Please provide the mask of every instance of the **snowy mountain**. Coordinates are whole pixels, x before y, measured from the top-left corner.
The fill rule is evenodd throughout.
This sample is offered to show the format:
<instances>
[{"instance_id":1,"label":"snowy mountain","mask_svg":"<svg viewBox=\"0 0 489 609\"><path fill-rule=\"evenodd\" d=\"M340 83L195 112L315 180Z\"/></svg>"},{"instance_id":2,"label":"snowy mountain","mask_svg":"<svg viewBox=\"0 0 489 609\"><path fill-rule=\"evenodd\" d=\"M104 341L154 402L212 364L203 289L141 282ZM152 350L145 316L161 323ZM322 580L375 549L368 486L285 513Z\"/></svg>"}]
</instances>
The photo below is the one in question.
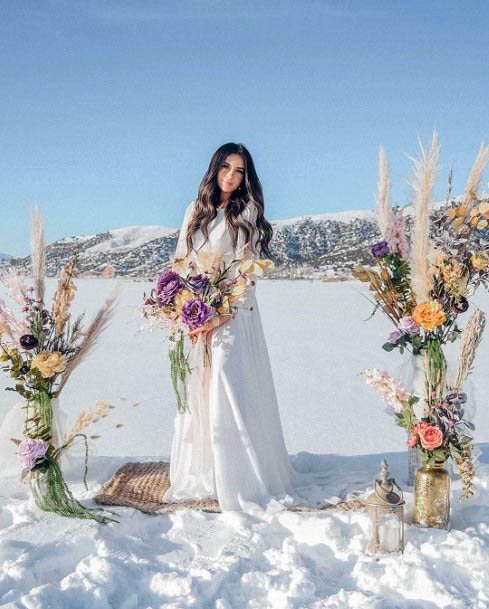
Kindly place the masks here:
<instances>
[{"instance_id":1,"label":"snowy mountain","mask_svg":"<svg viewBox=\"0 0 489 609\"><path fill-rule=\"evenodd\" d=\"M372 260L369 247L381 238L375 220L375 212L368 210L360 210L302 216L272 222L274 233L270 248L276 267L272 278L305 278L342 279L351 277L352 269L359 264L369 264ZM140 277L154 276L165 267L175 250L179 228L152 226L131 226L89 236L76 236L62 239L49 245L47 249L47 273L53 277L68 260L77 255L79 272L88 275L110 275ZM24 272L29 272L29 257L0 261L0 266L13 266ZM405 208L408 230L411 223L413 210L409 206ZM439 203L434 207L439 209L444 203Z\"/></svg>"},{"instance_id":2,"label":"snowy mountain","mask_svg":"<svg viewBox=\"0 0 489 609\"><path fill-rule=\"evenodd\" d=\"M13 257L8 254L2 253L0 253L0 260L4 260L12 258Z\"/></svg>"}]
</instances>

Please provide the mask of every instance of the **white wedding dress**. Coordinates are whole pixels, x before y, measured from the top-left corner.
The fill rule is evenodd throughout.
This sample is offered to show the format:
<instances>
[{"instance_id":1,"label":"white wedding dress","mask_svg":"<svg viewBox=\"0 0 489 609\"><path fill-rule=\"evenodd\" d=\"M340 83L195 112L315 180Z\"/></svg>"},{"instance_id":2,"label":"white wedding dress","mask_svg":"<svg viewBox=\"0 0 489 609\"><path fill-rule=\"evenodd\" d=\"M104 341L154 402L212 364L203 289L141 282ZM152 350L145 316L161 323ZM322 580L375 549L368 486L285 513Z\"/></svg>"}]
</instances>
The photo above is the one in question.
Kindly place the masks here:
<instances>
[{"instance_id":1,"label":"white wedding dress","mask_svg":"<svg viewBox=\"0 0 489 609\"><path fill-rule=\"evenodd\" d=\"M284 440L271 368L254 287L250 287L246 301L240 303L240 309L236 317L214 331L211 342L211 367L203 367L203 339L198 341L192 350L189 359L193 372L190 376L188 391L190 412L176 414L171 452L170 471L171 485L162 498L166 502L181 502L193 499L215 498L223 511L241 511L255 514L270 513L285 509L287 505L307 504L307 497L318 496L318 482L331 477L327 473L315 474L296 472L291 465ZM209 239L204 245L204 237L200 229L193 235L194 251L222 252L227 263L235 257L230 232L227 227L224 209L219 209L216 218L208 225ZM186 254L185 236L194 205L193 201L187 208L176 251L178 257ZM256 208L253 204L244 209L243 216L256 226ZM240 250L244 242L244 236L240 230L236 251ZM253 239L254 246L257 238L256 232Z\"/></svg>"}]
</instances>

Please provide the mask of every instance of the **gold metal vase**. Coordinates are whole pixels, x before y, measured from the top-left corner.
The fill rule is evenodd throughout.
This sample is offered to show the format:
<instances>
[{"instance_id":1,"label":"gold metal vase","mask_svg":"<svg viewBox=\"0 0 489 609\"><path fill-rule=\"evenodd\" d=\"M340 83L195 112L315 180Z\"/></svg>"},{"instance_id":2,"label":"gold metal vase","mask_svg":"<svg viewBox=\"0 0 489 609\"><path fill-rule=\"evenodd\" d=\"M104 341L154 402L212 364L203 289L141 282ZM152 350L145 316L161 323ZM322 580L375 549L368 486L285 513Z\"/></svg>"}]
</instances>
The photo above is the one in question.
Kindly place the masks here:
<instances>
[{"instance_id":1,"label":"gold metal vase","mask_svg":"<svg viewBox=\"0 0 489 609\"><path fill-rule=\"evenodd\" d=\"M417 470L415 481L413 523L425 527L429 527L445 529L448 528L450 516L450 473L441 465L431 466L425 465Z\"/></svg>"}]
</instances>

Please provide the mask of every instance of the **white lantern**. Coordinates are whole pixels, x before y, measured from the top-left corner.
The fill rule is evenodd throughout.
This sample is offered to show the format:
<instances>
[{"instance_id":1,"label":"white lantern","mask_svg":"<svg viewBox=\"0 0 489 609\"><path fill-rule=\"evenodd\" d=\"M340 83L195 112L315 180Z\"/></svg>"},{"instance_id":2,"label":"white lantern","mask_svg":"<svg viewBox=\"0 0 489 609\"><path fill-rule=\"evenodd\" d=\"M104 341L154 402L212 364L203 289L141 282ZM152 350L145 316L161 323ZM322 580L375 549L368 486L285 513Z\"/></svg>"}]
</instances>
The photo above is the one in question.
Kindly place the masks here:
<instances>
[{"instance_id":1,"label":"white lantern","mask_svg":"<svg viewBox=\"0 0 489 609\"><path fill-rule=\"evenodd\" d=\"M367 553L376 556L404 551L404 523L403 519L405 502L402 491L393 478L389 477L387 462L383 460L381 464L381 473L374 483L374 490L365 502L370 520L370 539L367 549Z\"/></svg>"}]
</instances>

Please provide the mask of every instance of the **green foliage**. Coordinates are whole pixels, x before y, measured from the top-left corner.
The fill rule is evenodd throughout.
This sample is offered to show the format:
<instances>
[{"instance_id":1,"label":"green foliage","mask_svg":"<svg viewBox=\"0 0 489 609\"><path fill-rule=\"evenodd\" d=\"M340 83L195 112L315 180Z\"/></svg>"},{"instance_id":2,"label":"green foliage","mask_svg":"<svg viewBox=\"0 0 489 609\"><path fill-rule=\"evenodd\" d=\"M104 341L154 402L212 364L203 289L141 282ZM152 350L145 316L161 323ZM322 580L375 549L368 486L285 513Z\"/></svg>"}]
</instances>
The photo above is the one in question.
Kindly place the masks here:
<instances>
[{"instance_id":1,"label":"green foliage","mask_svg":"<svg viewBox=\"0 0 489 609\"><path fill-rule=\"evenodd\" d=\"M404 428L409 432L413 428L415 424L419 422L414 413L413 405L420 401L418 397L413 395L407 400L401 401L402 407L402 413L396 413L396 424Z\"/></svg>"},{"instance_id":2,"label":"green foliage","mask_svg":"<svg viewBox=\"0 0 489 609\"><path fill-rule=\"evenodd\" d=\"M30 487L37 505L42 510L56 513L64 516L95 520L100 523L117 522L116 520L102 513L103 510L86 508L74 498L65 482L58 461L54 458L58 455L51 442L52 432L52 412L51 397L45 392L41 392L27 405L27 411L33 410L32 414L27 416L26 425L27 437L42 439L50 444L44 460L30 472Z\"/></svg>"},{"instance_id":3,"label":"green foliage","mask_svg":"<svg viewBox=\"0 0 489 609\"><path fill-rule=\"evenodd\" d=\"M434 466L444 464L448 457L445 449L441 447L430 452L420 447L421 452L426 465L430 466Z\"/></svg>"},{"instance_id":4,"label":"green foliage","mask_svg":"<svg viewBox=\"0 0 489 609\"><path fill-rule=\"evenodd\" d=\"M86 508L75 499L67 486L57 461L53 459L48 459L47 464L44 468L34 469L30 474L30 485L33 496L37 505L41 510L55 513L67 517L87 519L91 519L103 524L119 521L103 513L106 510L98 509L90 509Z\"/></svg>"},{"instance_id":5,"label":"green foliage","mask_svg":"<svg viewBox=\"0 0 489 609\"><path fill-rule=\"evenodd\" d=\"M191 373L191 369L188 363L188 356L186 357L184 353L184 333L180 331L177 338L171 336L169 339L175 343L174 348L169 349L169 357L171 365L170 371L172 383L177 399L177 405L179 413L189 412L187 394L187 375Z\"/></svg>"}]
</instances>

